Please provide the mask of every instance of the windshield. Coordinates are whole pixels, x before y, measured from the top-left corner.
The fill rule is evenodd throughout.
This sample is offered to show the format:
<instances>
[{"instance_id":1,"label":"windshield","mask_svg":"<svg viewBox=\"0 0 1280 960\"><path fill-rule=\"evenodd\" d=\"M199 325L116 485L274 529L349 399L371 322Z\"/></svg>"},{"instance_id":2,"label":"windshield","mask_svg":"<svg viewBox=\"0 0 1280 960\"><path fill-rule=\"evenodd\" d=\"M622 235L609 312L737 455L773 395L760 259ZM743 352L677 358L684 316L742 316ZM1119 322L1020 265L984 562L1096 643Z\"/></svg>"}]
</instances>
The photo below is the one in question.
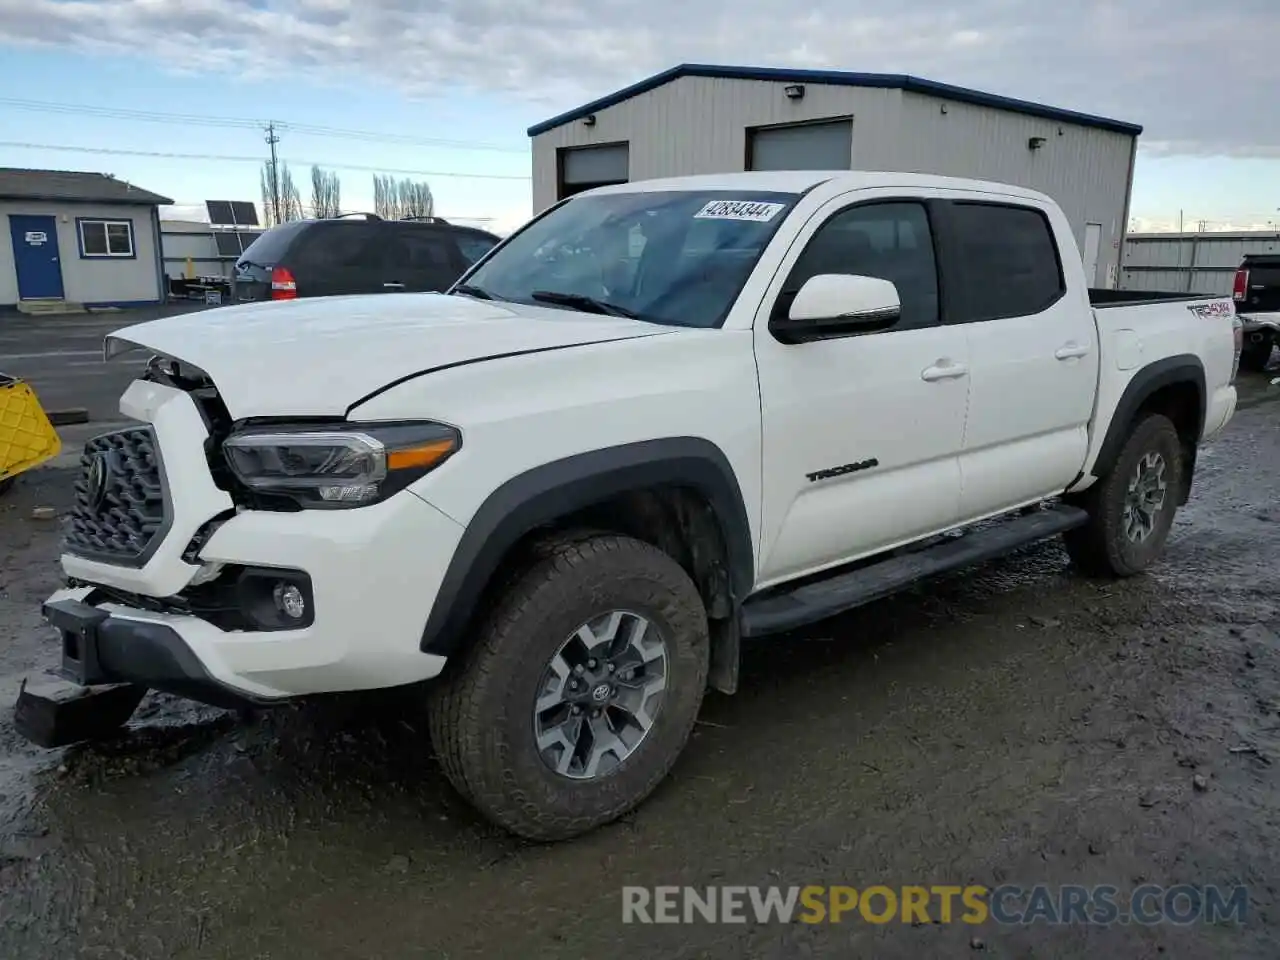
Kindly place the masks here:
<instances>
[{"instance_id":1,"label":"windshield","mask_svg":"<svg viewBox=\"0 0 1280 960\"><path fill-rule=\"evenodd\" d=\"M517 302L627 316L656 323L709 328L721 324L770 239L799 196L793 193L725 191L617 192L574 198L526 227L466 278L455 292Z\"/></svg>"}]
</instances>

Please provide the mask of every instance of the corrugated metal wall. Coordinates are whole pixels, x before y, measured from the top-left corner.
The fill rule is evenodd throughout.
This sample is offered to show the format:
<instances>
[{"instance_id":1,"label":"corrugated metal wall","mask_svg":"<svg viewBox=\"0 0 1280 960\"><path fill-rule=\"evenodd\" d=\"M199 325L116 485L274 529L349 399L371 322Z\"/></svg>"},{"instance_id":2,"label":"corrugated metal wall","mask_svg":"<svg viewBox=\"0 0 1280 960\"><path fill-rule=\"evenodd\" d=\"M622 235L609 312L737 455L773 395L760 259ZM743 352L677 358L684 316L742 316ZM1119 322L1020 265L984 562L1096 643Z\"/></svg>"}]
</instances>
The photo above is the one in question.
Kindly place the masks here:
<instances>
[{"instance_id":1,"label":"corrugated metal wall","mask_svg":"<svg viewBox=\"0 0 1280 960\"><path fill-rule=\"evenodd\" d=\"M1280 234L1251 232L1233 233L1199 233L1129 234L1124 247L1120 283L1122 289L1157 291L1181 291L1220 295L1230 294L1235 272L1246 253L1280 253Z\"/></svg>"},{"instance_id":2,"label":"corrugated metal wall","mask_svg":"<svg viewBox=\"0 0 1280 960\"><path fill-rule=\"evenodd\" d=\"M889 89L807 84L804 99L788 100L781 82L685 77L598 112L593 127L575 120L533 138L533 207L539 211L556 200L556 154L557 148L630 141L630 179L740 171L746 167L746 128L850 115L854 117L851 169L917 172L995 180L1044 191L1061 204L1083 249L1086 222L1101 224L1102 237L1096 286L1106 285L1109 271L1118 269L1133 142L1127 135ZM1029 138L1045 137L1045 145L1035 152L1028 148Z\"/></svg>"},{"instance_id":3,"label":"corrugated metal wall","mask_svg":"<svg viewBox=\"0 0 1280 960\"><path fill-rule=\"evenodd\" d=\"M896 135L888 139L883 158L886 168L999 181L1043 192L1059 203L1073 228L1078 248L1083 252L1086 223L1097 223L1101 228L1097 274L1089 280L1093 286L1114 286L1124 230L1133 138L1124 134L904 92ZM1044 137L1045 144L1035 151L1028 147L1031 137Z\"/></svg>"},{"instance_id":4,"label":"corrugated metal wall","mask_svg":"<svg viewBox=\"0 0 1280 960\"><path fill-rule=\"evenodd\" d=\"M803 100L789 100L782 94L782 85L773 82L684 77L597 113L594 127L575 120L533 138L533 205L536 212L556 201L556 148L630 141L630 176L632 180L744 170L746 158L746 131L747 127L855 115L853 162L858 162L862 126L882 127L894 118L899 91L808 85Z\"/></svg>"}]
</instances>

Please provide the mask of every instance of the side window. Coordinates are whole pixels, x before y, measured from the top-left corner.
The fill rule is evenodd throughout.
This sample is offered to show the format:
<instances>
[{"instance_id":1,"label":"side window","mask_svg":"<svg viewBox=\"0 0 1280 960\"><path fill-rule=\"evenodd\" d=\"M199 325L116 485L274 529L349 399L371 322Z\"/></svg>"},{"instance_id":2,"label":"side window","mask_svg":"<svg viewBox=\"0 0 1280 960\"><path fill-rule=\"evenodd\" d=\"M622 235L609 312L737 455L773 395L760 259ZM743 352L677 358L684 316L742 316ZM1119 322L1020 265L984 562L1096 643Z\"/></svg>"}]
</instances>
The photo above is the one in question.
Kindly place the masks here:
<instances>
[{"instance_id":1,"label":"side window","mask_svg":"<svg viewBox=\"0 0 1280 960\"><path fill-rule=\"evenodd\" d=\"M1042 212L1032 208L994 204L957 202L952 207L956 253L956 270L967 291L962 319L969 322L1030 316L1044 312L1065 294L1065 286L1058 249L1049 222Z\"/></svg>"},{"instance_id":2,"label":"side window","mask_svg":"<svg viewBox=\"0 0 1280 960\"><path fill-rule=\"evenodd\" d=\"M398 239L400 252L398 256L403 265L413 270L434 273L451 269L451 253L447 241L437 233L410 229L400 233Z\"/></svg>"},{"instance_id":3,"label":"side window","mask_svg":"<svg viewBox=\"0 0 1280 960\"><path fill-rule=\"evenodd\" d=\"M315 235L306 246L304 257L315 270L328 270L377 269L382 263L382 245L379 241L379 232L366 224L352 223L315 228Z\"/></svg>"},{"instance_id":4,"label":"side window","mask_svg":"<svg viewBox=\"0 0 1280 960\"><path fill-rule=\"evenodd\" d=\"M939 319L938 281L932 234L926 209L921 203L896 201L860 205L837 213L819 228L801 255L788 278L780 304L788 304L806 280L820 274L849 274L875 277L891 281L897 289L902 307L901 319L891 330L910 329L938 324Z\"/></svg>"},{"instance_id":5,"label":"side window","mask_svg":"<svg viewBox=\"0 0 1280 960\"><path fill-rule=\"evenodd\" d=\"M495 245L495 240L480 234L476 234L459 232L454 235L455 242L465 262L469 266L477 261Z\"/></svg>"}]
</instances>

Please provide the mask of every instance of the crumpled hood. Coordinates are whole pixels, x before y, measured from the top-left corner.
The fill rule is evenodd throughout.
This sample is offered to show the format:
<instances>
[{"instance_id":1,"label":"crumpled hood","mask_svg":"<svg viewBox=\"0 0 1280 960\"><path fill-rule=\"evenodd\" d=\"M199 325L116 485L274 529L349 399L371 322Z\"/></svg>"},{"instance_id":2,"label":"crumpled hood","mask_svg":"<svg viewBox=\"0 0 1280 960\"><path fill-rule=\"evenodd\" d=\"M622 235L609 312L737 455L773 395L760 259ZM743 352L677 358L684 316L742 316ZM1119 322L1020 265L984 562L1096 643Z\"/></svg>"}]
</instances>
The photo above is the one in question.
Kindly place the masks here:
<instances>
[{"instance_id":1,"label":"crumpled hood","mask_svg":"<svg viewBox=\"0 0 1280 960\"><path fill-rule=\"evenodd\" d=\"M122 341L195 366L210 376L233 419L262 416L341 416L359 401L386 386L435 369L504 356L623 339L672 333L672 329L622 318L438 294L391 294L307 299L223 307L154 320L120 329L107 337L108 348L119 353Z\"/></svg>"}]
</instances>

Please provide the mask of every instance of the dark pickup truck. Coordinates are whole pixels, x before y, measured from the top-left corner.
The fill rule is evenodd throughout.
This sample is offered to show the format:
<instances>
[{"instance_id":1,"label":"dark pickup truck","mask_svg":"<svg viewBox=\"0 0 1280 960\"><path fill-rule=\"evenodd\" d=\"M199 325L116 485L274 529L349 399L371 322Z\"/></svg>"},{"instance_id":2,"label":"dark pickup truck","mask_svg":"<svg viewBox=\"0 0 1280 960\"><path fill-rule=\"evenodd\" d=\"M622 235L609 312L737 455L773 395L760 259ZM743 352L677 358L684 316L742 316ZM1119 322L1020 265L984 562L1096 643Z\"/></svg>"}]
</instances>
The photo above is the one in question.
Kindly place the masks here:
<instances>
[{"instance_id":1,"label":"dark pickup truck","mask_svg":"<svg viewBox=\"0 0 1280 960\"><path fill-rule=\"evenodd\" d=\"M1243 324L1244 341L1240 364L1242 369L1261 371L1267 367L1273 348L1280 340L1280 254L1247 254L1235 275L1233 295L1236 311Z\"/></svg>"}]
</instances>

